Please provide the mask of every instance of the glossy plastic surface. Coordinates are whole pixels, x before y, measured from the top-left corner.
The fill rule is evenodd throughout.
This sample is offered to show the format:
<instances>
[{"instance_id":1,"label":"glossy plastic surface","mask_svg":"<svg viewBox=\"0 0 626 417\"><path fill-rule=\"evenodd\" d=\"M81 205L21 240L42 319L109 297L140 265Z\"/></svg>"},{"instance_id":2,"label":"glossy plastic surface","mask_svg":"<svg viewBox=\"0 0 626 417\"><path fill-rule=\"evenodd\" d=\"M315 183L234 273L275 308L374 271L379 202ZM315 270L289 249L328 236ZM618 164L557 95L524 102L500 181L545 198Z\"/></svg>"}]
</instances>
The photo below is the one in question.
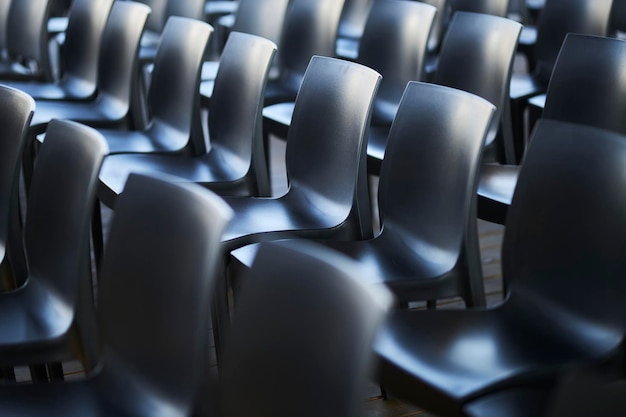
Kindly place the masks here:
<instances>
[{"instance_id":1,"label":"glossy plastic surface","mask_svg":"<svg viewBox=\"0 0 626 417\"><path fill-rule=\"evenodd\" d=\"M192 19L174 16L169 19L163 30L161 40L158 47L147 100L150 111L148 126L143 130L122 130L104 129L100 130L109 144L111 153L157 153L177 152L194 153L203 151L204 141L200 117L199 98L199 83L201 63L212 29L207 23Z\"/></svg>"},{"instance_id":2,"label":"glossy plastic surface","mask_svg":"<svg viewBox=\"0 0 626 417\"><path fill-rule=\"evenodd\" d=\"M488 310L458 311L396 311L377 342L376 349L382 361L380 372L381 381L392 392L440 415L460 415L463 404L483 395L516 385L539 383L558 376L572 365L609 358L622 350L626 327L626 314L623 308L623 295L626 291L623 273L626 264L621 252L626 243L626 201L618 191L624 187L623 162L626 157L626 142L622 135L591 127L547 120L541 120L523 166L507 221L503 249L503 276L511 292L500 307Z\"/></svg>"},{"instance_id":3,"label":"glossy plastic surface","mask_svg":"<svg viewBox=\"0 0 626 417\"><path fill-rule=\"evenodd\" d=\"M55 120L49 124L47 141L42 145L30 188L24 230L24 245L28 262L28 276L25 283L15 291L0 293L0 313L4 319L0 322L0 360L4 366L47 363L76 358L82 359L85 369L93 369L96 346L89 252L89 232L97 182L97 175L106 151L106 144L100 135L91 128L72 122Z\"/></svg>"},{"instance_id":4,"label":"glossy plastic surface","mask_svg":"<svg viewBox=\"0 0 626 417\"><path fill-rule=\"evenodd\" d=\"M53 100L84 100L91 99L96 93L98 70L98 57L103 31L114 0L74 0L68 20L61 64L62 76L58 82L27 82L23 81L3 82L3 84L19 89L31 95L34 99Z\"/></svg>"},{"instance_id":5,"label":"glossy plastic surface","mask_svg":"<svg viewBox=\"0 0 626 417\"><path fill-rule=\"evenodd\" d=\"M113 5L103 33L102 43L99 51L97 93L93 100L78 102L59 100L54 102L41 100L37 101L37 109L31 124L31 133L42 133L47 123L54 118L75 120L93 126L109 126L130 127L136 118L134 114L138 98L138 85L137 52L145 21L150 11L146 5L129 1L115 1Z\"/></svg>"},{"instance_id":6,"label":"glossy plastic surface","mask_svg":"<svg viewBox=\"0 0 626 417\"><path fill-rule=\"evenodd\" d=\"M263 243L252 270L242 277L233 319L232 332L226 344L224 361L220 368L219 395L221 408L219 415L228 416L256 415L261 416L282 416L292 414L295 409L302 416L353 417L364 414L361 409L365 387L373 369L373 357L372 344L376 331L383 322L391 297L384 287L372 286L374 278L371 271L339 254L324 248L300 241L288 244ZM280 401L267 401L278 392L282 393Z\"/></svg>"},{"instance_id":7,"label":"glossy plastic surface","mask_svg":"<svg viewBox=\"0 0 626 417\"><path fill-rule=\"evenodd\" d=\"M184 155L126 154L112 155L106 158L100 176L101 186L99 197L106 205L113 206L116 198L122 191L129 172L162 172L177 176L191 182L197 182L223 195L269 195L270 190L262 140L261 114L263 103L263 93L271 61L276 49L275 45L269 41L252 35L233 32L224 48L213 97L210 105L208 126L211 145L210 150L198 156Z\"/></svg>"},{"instance_id":8,"label":"glossy plastic surface","mask_svg":"<svg viewBox=\"0 0 626 417\"><path fill-rule=\"evenodd\" d=\"M229 208L214 195L193 184L174 184L172 179L159 179L134 175L129 180L128 190L121 198L112 224L98 292L98 323L102 346L102 359L98 368L84 380L47 384L5 385L0 388L0 404L7 415L88 416L190 416L202 370L206 366L209 306L219 252L219 237L230 216Z\"/></svg>"}]
</instances>

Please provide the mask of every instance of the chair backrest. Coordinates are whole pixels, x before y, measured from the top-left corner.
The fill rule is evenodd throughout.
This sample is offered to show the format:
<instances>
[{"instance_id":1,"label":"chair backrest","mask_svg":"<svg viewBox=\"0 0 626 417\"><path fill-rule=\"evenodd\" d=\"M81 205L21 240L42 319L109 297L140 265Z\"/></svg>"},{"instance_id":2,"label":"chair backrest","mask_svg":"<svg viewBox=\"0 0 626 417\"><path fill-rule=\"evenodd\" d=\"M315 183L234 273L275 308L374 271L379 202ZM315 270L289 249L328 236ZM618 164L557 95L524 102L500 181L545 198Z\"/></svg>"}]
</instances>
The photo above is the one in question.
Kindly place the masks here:
<instances>
[{"instance_id":1,"label":"chair backrest","mask_svg":"<svg viewBox=\"0 0 626 417\"><path fill-rule=\"evenodd\" d=\"M343 255L308 242L298 241L287 244L263 243L250 270L242 279L229 337L225 342L224 357L220 369L219 390L220 416L286 416L296 411L301 416L355 417L362 414L364 384L371 378L372 364L372 345L375 334L384 319L391 298L385 287L363 284L368 278L373 280L372 271L364 268ZM267 400L278 392L282 393L280 401Z\"/></svg>"},{"instance_id":2,"label":"chair backrest","mask_svg":"<svg viewBox=\"0 0 626 417\"><path fill-rule=\"evenodd\" d=\"M451 269L459 260L463 251L464 238L476 227L469 227L476 220L472 205L475 201L478 174L482 151L490 123L496 112L494 105L475 95L459 90L430 83L412 82L407 85L397 114L391 128L381 168L378 198L381 221L381 233L386 236L400 236L404 241L419 242L414 245L416 251L428 252L427 258L443 268ZM474 234L473 238L477 246L478 236Z\"/></svg>"},{"instance_id":3,"label":"chair backrest","mask_svg":"<svg viewBox=\"0 0 626 417\"><path fill-rule=\"evenodd\" d=\"M204 14L204 7L207 0L168 0L166 9L165 22L166 25L168 17L177 16L198 20L203 20Z\"/></svg>"},{"instance_id":4,"label":"chair backrest","mask_svg":"<svg viewBox=\"0 0 626 417\"><path fill-rule=\"evenodd\" d=\"M563 41L568 33L581 33L602 36L607 35L609 24L609 17L613 0L547 0L537 25L537 38L534 51L536 62L535 73L539 79L547 83L549 79Z\"/></svg>"},{"instance_id":5,"label":"chair backrest","mask_svg":"<svg viewBox=\"0 0 626 417\"><path fill-rule=\"evenodd\" d=\"M383 78L377 95L372 117L372 124L391 124L399 102L407 83L412 80L422 80L423 69L427 51L427 44L436 13L436 8L419 2L402 0L377 0L372 7L359 45L358 62L372 68L381 74Z\"/></svg>"},{"instance_id":6,"label":"chair backrest","mask_svg":"<svg viewBox=\"0 0 626 417\"><path fill-rule=\"evenodd\" d=\"M103 158L108 151L105 139L94 129L75 122L58 120L52 120L48 126L45 140L39 151L28 196L24 235L24 242L29 271L29 280L31 284L37 280L56 291L60 298L65 300L68 306L75 306L80 289L84 285L90 286L91 282L83 274L90 275L89 243L90 228L98 181L98 175ZM64 316L71 322L73 316L69 314Z\"/></svg>"},{"instance_id":7,"label":"chair backrest","mask_svg":"<svg viewBox=\"0 0 626 417\"><path fill-rule=\"evenodd\" d=\"M156 54L148 95L148 101L151 121L148 129L156 131L158 136L164 136L179 149L187 147L194 149L201 145L199 152L203 152L204 144L201 120L199 87L201 67L206 47L213 29L210 25L204 22L186 17L172 16L168 20L163 30Z\"/></svg>"},{"instance_id":8,"label":"chair backrest","mask_svg":"<svg viewBox=\"0 0 626 417\"><path fill-rule=\"evenodd\" d=\"M441 47L439 64L434 77L435 83L467 91L484 98L496 106L497 110L496 116L492 121L486 143L486 152L496 152L495 158L504 163L506 153L513 151L509 104L509 88L515 54L522 25L509 19L490 15L466 12L455 12ZM500 129L502 133L499 141L494 141Z\"/></svg>"},{"instance_id":9,"label":"chair backrest","mask_svg":"<svg viewBox=\"0 0 626 417\"><path fill-rule=\"evenodd\" d=\"M285 26L280 44L279 59L280 77L282 84L292 89L294 93L297 92L312 55L317 55L330 57L334 56L338 26L343 6L345 0L291 0L285 19Z\"/></svg>"},{"instance_id":10,"label":"chair backrest","mask_svg":"<svg viewBox=\"0 0 626 417\"><path fill-rule=\"evenodd\" d=\"M413 0L436 7L437 11L429 39L428 50L433 53L439 50L443 38L447 29L447 20L448 0Z\"/></svg>"},{"instance_id":11,"label":"chair backrest","mask_svg":"<svg viewBox=\"0 0 626 417\"><path fill-rule=\"evenodd\" d=\"M114 0L74 0L69 14L65 40L63 47L63 74L60 81L69 91L76 91L79 96L86 91L92 91L87 95L95 94L97 83L99 62L98 57L104 29Z\"/></svg>"},{"instance_id":12,"label":"chair backrest","mask_svg":"<svg viewBox=\"0 0 626 417\"><path fill-rule=\"evenodd\" d=\"M616 36L623 39L626 34L626 2L619 0L613 0L612 7L610 12L609 21L609 34L612 36Z\"/></svg>"},{"instance_id":13,"label":"chair backrest","mask_svg":"<svg viewBox=\"0 0 626 417\"><path fill-rule=\"evenodd\" d=\"M257 195L262 190L269 191L269 181L262 132L262 114L265 88L272 60L277 48L271 41L257 36L236 32L232 32L227 41L222 53L209 107L208 129L212 150L208 157L229 160L229 167L233 172L239 169L238 178L252 177L250 195Z\"/></svg>"},{"instance_id":14,"label":"chair backrest","mask_svg":"<svg viewBox=\"0 0 626 417\"><path fill-rule=\"evenodd\" d=\"M547 92L546 103L541 117L557 120L594 126L626 135L626 119L623 114L626 107L626 79L623 75L623 70L626 66L626 42L610 38L577 34L569 34L565 39L554 68Z\"/></svg>"},{"instance_id":15,"label":"chair backrest","mask_svg":"<svg viewBox=\"0 0 626 417\"><path fill-rule=\"evenodd\" d=\"M130 116L131 104L139 95L139 86L138 53L140 40L150 9L144 4L132 1L115 1L113 5L106 25L104 29L100 50L98 66L98 99L104 112L113 118L120 118L126 115Z\"/></svg>"},{"instance_id":16,"label":"chair backrest","mask_svg":"<svg viewBox=\"0 0 626 417\"><path fill-rule=\"evenodd\" d=\"M237 10L233 26L232 31L247 33L265 38L279 45L284 27L284 21L290 0L266 0L262 1L256 0L240 0Z\"/></svg>"},{"instance_id":17,"label":"chair backrest","mask_svg":"<svg viewBox=\"0 0 626 417\"><path fill-rule=\"evenodd\" d=\"M452 14L458 11L489 14L506 18L509 10L509 0L451 0L450 6Z\"/></svg>"},{"instance_id":18,"label":"chair backrest","mask_svg":"<svg viewBox=\"0 0 626 417\"><path fill-rule=\"evenodd\" d=\"M546 331L576 333L576 343L592 348L595 356L599 357L623 343L626 327L626 311L624 307L626 257L623 252L626 245L626 202L623 191L626 186L623 163L626 158L626 137L614 132L593 127L551 120L539 119L523 164L508 214L502 252L503 277L507 280L510 289L509 302L516 305L539 322L549 323L554 317L572 326L546 326Z\"/></svg>"},{"instance_id":19,"label":"chair backrest","mask_svg":"<svg viewBox=\"0 0 626 417\"><path fill-rule=\"evenodd\" d=\"M50 65L48 50L48 37L47 26L50 10L50 0L14 0L10 4L6 35L9 56L22 62L30 68L34 66L34 73L39 74L39 80L52 81L52 71Z\"/></svg>"},{"instance_id":20,"label":"chair backrest","mask_svg":"<svg viewBox=\"0 0 626 417\"><path fill-rule=\"evenodd\" d=\"M20 256L22 242L19 235L21 231L15 237L11 234L10 230L19 224L19 217L13 217L19 214L18 208L18 189L21 160L28 129L35 107L35 103L31 97L21 91L4 86L0 86L0 124L0 176L0 261L4 261L7 252L16 251L16 256ZM18 265L22 270L26 266ZM24 263L22 255L20 262Z\"/></svg>"},{"instance_id":21,"label":"chair backrest","mask_svg":"<svg viewBox=\"0 0 626 417\"><path fill-rule=\"evenodd\" d=\"M290 188L285 198L303 198L307 203L320 208L332 225L355 218L368 219L369 209L369 198L367 189L366 140L374 98L381 76L373 70L362 65L333 58L314 56L306 72L296 99L293 115L288 133L286 151L286 169Z\"/></svg>"},{"instance_id":22,"label":"chair backrest","mask_svg":"<svg viewBox=\"0 0 626 417\"><path fill-rule=\"evenodd\" d=\"M374 3L374 0L345 0L339 23L338 32L338 37L342 37L352 39L359 39L363 33L368 16L371 8Z\"/></svg>"},{"instance_id":23,"label":"chair backrest","mask_svg":"<svg viewBox=\"0 0 626 417\"><path fill-rule=\"evenodd\" d=\"M3 58L8 51L7 50L8 45L7 42L7 27L9 19L9 13L10 7L12 0L0 0L0 53Z\"/></svg>"},{"instance_id":24,"label":"chair backrest","mask_svg":"<svg viewBox=\"0 0 626 417\"><path fill-rule=\"evenodd\" d=\"M160 410L175 408L183 415L190 415L190 410L208 354L211 297L220 256L220 237L231 215L231 210L225 203L211 192L195 184L177 182L175 178L166 179L131 174L117 202L101 270L98 298L98 320L103 347L102 374L113 378L112 391L123 389L136 393L139 399L152 396L150 403ZM138 401L131 404L146 412L146 402ZM144 414L136 410L128 415Z\"/></svg>"}]
</instances>

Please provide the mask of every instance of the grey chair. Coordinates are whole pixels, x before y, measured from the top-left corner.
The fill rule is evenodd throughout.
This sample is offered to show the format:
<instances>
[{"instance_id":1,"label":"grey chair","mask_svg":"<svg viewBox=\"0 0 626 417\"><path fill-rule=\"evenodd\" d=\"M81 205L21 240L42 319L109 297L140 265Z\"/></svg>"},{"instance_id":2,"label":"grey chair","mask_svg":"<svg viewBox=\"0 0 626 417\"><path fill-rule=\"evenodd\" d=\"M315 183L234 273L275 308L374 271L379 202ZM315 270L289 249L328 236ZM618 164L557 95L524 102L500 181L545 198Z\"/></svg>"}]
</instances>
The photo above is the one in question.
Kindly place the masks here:
<instances>
[{"instance_id":1,"label":"grey chair","mask_svg":"<svg viewBox=\"0 0 626 417\"><path fill-rule=\"evenodd\" d=\"M93 329L98 332L102 348L98 367L80 380L60 383L8 385L0 386L0 406L5 414L15 416L153 416L157 415L186 416L191 415L208 351L210 297L219 258L219 238L231 214L228 207L212 193L192 184L174 184L175 180L132 175L127 190L121 198L112 224L98 290L98 317Z\"/></svg>"},{"instance_id":2,"label":"grey chair","mask_svg":"<svg viewBox=\"0 0 626 417\"><path fill-rule=\"evenodd\" d=\"M288 244L263 243L253 267L245 276L240 277L231 333L225 343L224 361L220 364L218 385L219 415L228 416L256 415L261 416L297 414L301 416L355 417L362 414L363 395L367 382L373 377L374 361L372 346L376 332L382 325L392 298L384 287L377 287L364 282L375 279L372 271L331 250L301 241ZM280 392L281 401L269 400Z\"/></svg>"},{"instance_id":3,"label":"grey chair","mask_svg":"<svg viewBox=\"0 0 626 417\"><path fill-rule=\"evenodd\" d=\"M434 84L409 82L390 132L388 145L380 173L378 200L381 223L381 232L370 240L317 241L322 244L346 255L375 272L377 282L383 283L392 290L398 303L405 306L412 301L424 301L461 296L469 307L485 306L485 299L475 218L475 192L482 150L490 122L495 112L493 105L475 95ZM231 252L231 265L249 267L256 248L250 245Z\"/></svg>"},{"instance_id":4,"label":"grey chair","mask_svg":"<svg viewBox=\"0 0 626 417\"><path fill-rule=\"evenodd\" d=\"M23 237L23 248L26 255L28 275L24 279L24 283L15 291L0 293L0 311L3 318L0 328L0 365L5 366L52 364L71 359L79 359L88 371L96 365L97 341L95 336L93 295L89 239L91 218L94 205L98 173L106 151L106 144L100 135L92 129L74 122L55 120L48 126L48 140L42 145L28 196ZM50 368L51 378L63 378L60 366Z\"/></svg>"},{"instance_id":5,"label":"grey chair","mask_svg":"<svg viewBox=\"0 0 626 417\"><path fill-rule=\"evenodd\" d=\"M65 39L62 50L61 75L59 80L54 82L36 81L2 81L3 84L22 90L37 100L91 100L97 92L99 57L98 57L104 29L114 0L74 0L68 19L68 25L65 31Z\"/></svg>"},{"instance_id":6,"label":"grey chair","mask_svg":"<svg viewBox=\"0 0 626 417\"><path fill-rule=\"evenodd\" d=\"M487 310L450 311L394 311L375 344L380 363L379 376L381 383L396 395L440 415L463 416L463 406L484 396L516 386L542 383L564 375L572 367L601 361L618 360L623 357L623 342L626 335L626 313L623 308L623 296L626 292L623 270L626 266L622 251L626 244L626 201L618 190L624 189L623 161L626 156L626 141L623 135L593 127L551 120L540 120L524 163L507 221L502 252L503 279L508 287L507 297L501 305Z\"/></svg>"},{"instance_id":7,"label":"grey chair","mask_svg":"<svg viewBox=\"0 0 626 417\"><path fill-rule=\"evenodd\" d=\"M626 45L620 40L595 36L576 34L569 34L565 39L554 68L546 97L547 101L543 113L543 118L589 125L626 134L626 125L621 113L626 106L623 99L626 92L626 81L621 76L621 68L625 65ZM478 216L485 220L501 224L505 223L508 209L512 199L520 169L519 165L497 165L485 164L483 168L478 191Z\"/></svg>"}]
</instances>

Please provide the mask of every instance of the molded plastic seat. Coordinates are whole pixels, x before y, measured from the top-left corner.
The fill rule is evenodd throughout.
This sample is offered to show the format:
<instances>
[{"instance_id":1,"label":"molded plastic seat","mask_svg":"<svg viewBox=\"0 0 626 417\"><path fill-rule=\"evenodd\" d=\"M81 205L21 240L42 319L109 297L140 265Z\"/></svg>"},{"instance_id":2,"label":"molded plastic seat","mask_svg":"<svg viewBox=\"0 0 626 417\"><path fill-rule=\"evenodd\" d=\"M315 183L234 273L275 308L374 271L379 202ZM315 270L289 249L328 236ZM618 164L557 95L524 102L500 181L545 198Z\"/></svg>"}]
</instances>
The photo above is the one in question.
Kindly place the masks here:
<instances>
[{"instance_id":1,"label":"molded plastic seat","mask_svg":"<svg viewBox=\"0 0 626 417\"><path fill-rule=\"evenodd\" d=\"M503 278L510 289L503 305L487 310L449 311L394 311L374 346L381 361L380 382L398 397L406 399L437 414L449 416L463 415L461 409L467 403L494 392L516 386L553 380L574 365L609 359L621 354L626 333L626 314L623 305L626 283L623 276L626 260L622 255L626 242L626 201L618 190L626 187L623 162L626 157L626 138L615 133L592 127L542 119L538 124L524 163L507 221L502 252Z\"/></svg>"},{"instance_id":2,"label":"molded plastic seat","mask_svg":"<svg viewBox=\"0 0 626 417\"><path fill-rule=\"evenodd\" d=\"M547 94L547 101L543 114L544 118L588 125L615 131L626 135L626 121L621 114L626 105L623 100L626 95L626 81L622 76L622 69L626 64L626 44L621 40L588 35L570 34L566 37L554 68ZM505 223L507 211L512 199L520 166L484 165L479 186L478 216L483 219L501 224Z\"/></svg>"},{"instance_id":3,"label":"molded plastic seat","mask_svg":"<svg viewBox=\"0 0 626 417\"><path fill-rule=\"evenodd\" d=\"M252 243L294 236L341 239L370 237L373 232L366 166L366 137L374 98L381 76L373 70L359 64L327 57L314 56L305 74L296 102L286 150L286 165L289 187L285 195L275 198L225 197L226 202L233 208L235 215L221 239L224 255L238 247ZM226 274L218 286L214 328L217 348L221 347L221 336L228 321Z\"/></svg>"},{"instance_id":4,"label":"molded plastic seat","mask_svg":"<svg viewBox=\"0 0 626 417\"><path fill-rule=\"evenodd\" d=\"M429 37L437 10L432 6L413 1L385 0L378 0L372 6L359 46L357 62L372 68L383 75L374 105L368 141L368 172L379 174L380 162L377 157L382 155L390 127L406 85L409 81L422 79ZM293 109L293 102L276 104L267 107L263 110L265 135L271 135L286 139Z\"/></svg>"},{"instance_id":5,"label":"molded plastic seat","mask_svg":"<svg viewBox=\"0 0 626 417\"><path fill-rule=\"evenodd\" d=\"M177 176L181 180L199 183L223 195L271 195L263 151L261 117L264 87L268 76L270 63L277 47L271 42L257 36L232 32L223 53L209 113L208 128L211 144L209 151L198 155L165 155L129 154L111 155L106 158L100 176L99 199L109 207L113 207L117 196L123 191L129 172L162 172Z\"/></svg>"},{"instance_id":6,"label":"molded plastic seat","mask_svg":"<svg viewBox=\"0 0 626 417\"><path fill-rule=\"evenodd\" d=\"M211 26L204 22L188 18L171 16L162 32L162 38L157 51L148 97L148 106L150 110L150 121L144 130L99 129L109 144L110 153L195 153L204 151L204 142L199 104L199 89L200 71L204 52L212 31Z\"/></svg>"},{"instance_id":7,"label":"molded plastic seat","mask_svg":"<svg viewBox=\"0 0 626 417\"><path fill-rule=\"evenodd\" d=\"M269 81L265 93L265 105L294 100L305 72L312 56L317 55L330 57L334 56L337 30L344 0L291 0L284 21L284 27L280 43L281 48L278 54L279 78ZM201 93L205 102L210 101L210 86L205 83L201 87Z\"/></svg>"},{"instance_id":8,"label":"molded plastic seat","mask_svg":"<svg viewBox=\"0 0 626 417\"><path fill-rule=\"evenodd\" d=\"M333 251L308 243L298 242L287 245L264 243L252 269L242 280L233 318L232 332L226 343L225 358L219 369L219 415L228 416L256 415L261 416L283 416L295 413L301 416L355 417L362 415L363 393L374 369L372 344L378 328L382 325L392 298L385 288L363 284L367 279L374 280L372 271ZM270 400L278 391L281 396L280 401Z\"/></svg>"},{"instance_id":9,"label":"molded plastic seat","mask_svg":"<svg viewBox=\"0 0 626 417\"><path fill-rule=\"evenodd\" d=\"M29 193L23 237L24 248L28 265L28 274L23 285L14 291L0 293L0 362L1 366L31 365L49 363L79 358L87 370L95 365L97 344L93 319L93 297L89 243L90 223L94 204L98 173L106 151L106 144L100 135L92 129L74 122L55 120L49 124L48 138L41 148Z\"/></svg>"},{"instance_id":10,"label":"molded plastic seat","mask_svg":"<svg viewBox=\"0 0 626 417\"><path fill-rule=\"evenodd\" d=\"M98 54L101 44L103 31L114 0L75 0L70 12L63 50L61 77L57 82L49 82L3 81L3 84L17 88L27 93L37 100L85 100L93 98L96 92L98 73Z\"/></svg>"},{"instance_id":11,"label":"molded plastic seat","mask_svg":"<svg viewBox=\"0 0 626 417\"><path fill-rule=\"evenodd\" d=\"M47 25L50 12L50 0L16 0L10 2L6 29L6 39L9 61L0 63L0 80L36 80L49 82L53 80L53 73L49 59Z\"/></svg>"},{"instance_id":12,"label":"molded plastic seat","mask_svg":"<svg viewBox=\"0 0 626 417\"><path fill-rule=\"evenodd\" d=\"M495 112L494 106L485 100L471 94L439 85L411 82L407 87L389 135L389 145L381 168L378 197L382 231L375 238L363 240L319 242L347 255L376 273L377 280L392 289L399 303L461 296L469 306L485 306L485 301L475 216L475 191L481 154L490 122ZM232 252L233 259L248 267L255 248L247 246Z\"/></svg>"},{"instance_id":13,"label":"molded plastic seat","mask_svg":"<svg viewBox=\"0 0 626 417\"><path fill-rule=\"evenodd\" d=\"M374 0L345 0L339 23L336 45L336 56L348 59L356 59L358 52L358 45L364 30L371 8L374 4Z\"/></svg>"},{"instance_id":14,"label":"molded plastic seat","mask_svg":"<svg viewBox=\"0 0 626 417\"><path fill-rule=\"evenodd\" d=\"M280 44L284 23L285 16L290 2L290 0L241 0L237 9L232 27L226 29L218 24L214 26L216 30L215 36L219 37L220 46L224 46L229 33L236 32L247 33L268 39L274 43L280 48ZM216 76L219 65L219 61L204 61L202 69L202 80L214 80ZM203 90L206 92L209 87L205 86ZM211 96L210 91L206 96Z\"/></svg>"},{"instance_id":15,"label":"molded plastic seat","mask_svg":"<svg viewBox=\"0 0 626 417\"><path fill-rule=\"evenodd\" d=\"M512 122L515 151L515 163L520 163L524 152L526 139L528 135L524 128L524 114L529 98L546 92L547 86L562 43L568 33L580 33L603 36L607 35L612 0L547 0L537 27L537 41L533 48L534 70L528 74L517 73L512 77L510 93Z\"/></svg>"},{"instance_id":16,"label":"molded plastic seat","mask_svg":"<svg viewBox=\"0 0 626 417\"><path fill-rule=\"evenodd\" d=\"M14 288L16 284L22 281L26 272L23 258L19 250L15 253L16 245L21 243L21 221L18 196L18 188L21 158L26 138L27 129L35 108L35 104L31 97L20 91L4 86L0 86L0 130L1 137L0 144L0 204L0 263L9 268L3 270L0 276L0 290L6 290Z\"/></svg>"},{"instance_id":17,"label":"molded plastic seat","mask_svg":"<svg viewBox=\"0 0 626 417\"><path fill-rule=\"evenodd\" d=\"M92 100L81 102L62 100L49 101L37 100L37 110L31 123L31 134L38 134L44 131L48 122L54 118L73 120L96 127L132 127L138 116L134 112L138 106L137 53L139 46L139 40L143 31L144 23L150 11L146 5L130 1L116 1L113 5L103 33L103 37L99 53L97 94Z\"/></svg>"},{"instance_id":18,"label":"molded plastic seat","mask_svg":"<svg viewBox=\"0 0 626 417\"><path fill-rule=\"evenodd\" d=\"M174 184L170 181L134 175L129 180L127 192L121 197L113 220L98 291L98 326L102 347L102 355L98 368L84 379L61 383L9 385L0 386L0 407L6 415L19 416L45 415L50 416L187 416L191 414L207 352L210 298L219 256L219 238L230 215L228 207L213 194L193 184Z\"/></svg>"}]
</instances>

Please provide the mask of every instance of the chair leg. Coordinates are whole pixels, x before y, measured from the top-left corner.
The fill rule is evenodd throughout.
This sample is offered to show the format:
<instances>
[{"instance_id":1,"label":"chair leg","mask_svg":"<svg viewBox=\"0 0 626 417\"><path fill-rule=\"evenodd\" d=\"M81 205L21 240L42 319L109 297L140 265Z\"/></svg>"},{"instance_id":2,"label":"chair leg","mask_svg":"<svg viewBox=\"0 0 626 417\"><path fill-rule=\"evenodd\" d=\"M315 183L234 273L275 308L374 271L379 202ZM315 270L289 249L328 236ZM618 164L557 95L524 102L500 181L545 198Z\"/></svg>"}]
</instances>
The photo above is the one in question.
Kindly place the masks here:
<instances>
[{"instance_id":1,"label":"chair leg","mask_svg":"<svg viewBox=\"0 0 626 417\"><path fill-rule=\"evenodd\" d=\"M64 374L63 370L62 363L58 362L60 363L54 363L46 365L50 380L51 381L64 381Z\"/></svg>"},{"instance_id":2,"label":"chair leg","mask_svg":"<svg viewBox=\"0 0 626 417\"><path fill-rule=\"evenodd\" d=\"M222 274L218 275L218 279L214 288L214 297L212 311L213 332L218 369L221 362L223 352L222 351L224 336L228 330L230 322L230 315L228 297L228 283L227 266L223 265L222 270Z\"/></svg>"},{"instance_id":3,"label":"chair leg","mask_svg":"<svg viewBox=\"0 0 626 417\"><path fill-rule=\"evenodd\" d=\"M35 383L44 383L48 382L48 377L46 365L31 365L29 366L32 382Z\"/></svg>"},{"instance_id":4,"label":"chair leg","mask_svg":"<svg viewBox=\"0 0 626 417\"><path fill-rule=\"evenodd\" d=\"M94 254L94 258L96 267L96 272L99 273L103 251L104 244L101 208L101 203L97 199L93 210L92 221L92 242Z\"/></svg>"}]
</instances>

